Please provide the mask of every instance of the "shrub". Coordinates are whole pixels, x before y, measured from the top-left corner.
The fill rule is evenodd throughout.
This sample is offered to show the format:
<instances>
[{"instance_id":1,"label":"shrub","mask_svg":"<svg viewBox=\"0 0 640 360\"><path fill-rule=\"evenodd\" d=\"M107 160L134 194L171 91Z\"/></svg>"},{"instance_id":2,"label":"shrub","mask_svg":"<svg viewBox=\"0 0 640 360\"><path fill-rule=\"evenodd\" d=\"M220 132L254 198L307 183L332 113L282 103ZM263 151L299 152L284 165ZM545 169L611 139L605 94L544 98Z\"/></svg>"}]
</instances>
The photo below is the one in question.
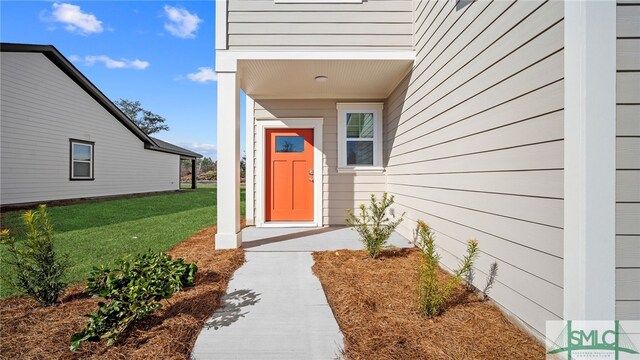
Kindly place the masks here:
<instances>
[{"instance_id":1,"label":"shrub","mask_svg":"<svg viewBox=\"0 0 640 360\"><path fill-rule=\"evenodd\" d=\"M391 221L386 214L387 210L394 202L394 197L384 192L381 200L377 201L375 194L371 194L371 203L368 208L363 204L359 205L360 213L357 217L351 209L347 210L348 216L345 223L350 227L354 228L358 232L366 250L372 258L376 258L390 236L399 224L403 221L404 213L396 221Z\"/></svg>"},{"instance_id":2,"label":"shrub","mask_svg":"<svg viewBox=\"0 0 640 360\"><path fill-rule=\"evenodd\" d=\"M421 261L418 273L418 296L420 312L424 315L431 317L441 314L452 290L461 282L466 274L472 269L473 263L478 251L478 244L476 240L470 240L467 245L467 252L462 261L458 270L454 271L453 275L446 283L442 284L438 279L438 272L440 256L435 249L435 240L433 231L427 224L422 221L418 221L417 233L419 238L418 245L421 251L422 255Z\"/></svg>"},{"instance_id":3,"label":"shrub","mask_svg":"<svg viewBox=\"0 0 640 360\"><path fill-rule=\"evenodd\" d=\"M71 339L71 350L75 350L85 341L97 342L103 339L107 339L107 346L114 344L122 333L133 323L145 317L161 307L160 300L169 298L176 292L186 287L193 285L197 268L195 264L190 264L181 259L173 260L168 254L150 252L132 257L125 257L116 261L117 268L110 269L103 266L94 268L90 274L85 291L95 297L103 297L108 301L98 303L98 310L88 315L90 320L84 330L73 335Z\"/></svg>"},{"instance_id":4,"label":"shrub","mask_svg":"<svg viewBox=\"0 0 640 360\"><path fill-rule=\"evenodd\" d=\"M8 279L8 283L22 291L45 306L54 305L67 286L63 280L69 264L65 256L61 257L56 254L54 247L54 229L49 220L45 205L40 205L36 212L29 210L24 213L23 218L26 229L26 239L23 246L18 246L15 238L10 235L7 229L1 230L2 243L9 245L8 249L11 259L5 261L15 268L15 275Z\"/></svg>"},{"instance_id":5,"label":"shrub","mask_svg":"<svg viewBox=\"0 0 640 360\"><path fill-rule=\"evenodd\" d=\"M215 170L211 170L204 173L201 173L198 177L199 179L204 180L214 180L217 178L217 174Z\"/></svg>"}]
</instances>

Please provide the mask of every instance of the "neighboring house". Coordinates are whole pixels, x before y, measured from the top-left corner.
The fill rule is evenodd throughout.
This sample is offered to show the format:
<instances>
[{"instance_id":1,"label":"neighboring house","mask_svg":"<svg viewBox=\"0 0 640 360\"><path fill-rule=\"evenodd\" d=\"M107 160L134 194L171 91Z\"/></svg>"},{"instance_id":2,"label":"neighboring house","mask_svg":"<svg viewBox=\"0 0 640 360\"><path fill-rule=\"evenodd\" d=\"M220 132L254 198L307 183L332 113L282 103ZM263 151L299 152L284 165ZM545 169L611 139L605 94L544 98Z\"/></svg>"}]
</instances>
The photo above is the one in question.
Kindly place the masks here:
<instances>
[{"instance_id":1,"label":"neighboring house","mask_svg":"<svg viewBox=\"0 0 640 360\"><path fill-rule=\"evenodd\" d=\"M0 131L1 147L0 202L1 206L58 200L175 190L179 189L180 159L189 159L193 161L201 155L148 136L144 133L62 55L52 46L1 43L0 68Z\"/></svg>"},{"instance_id":2,"label":"neighboring house","mask_svg":"<svg viewBox=\"0 0 640 360\"><path fill-rule=\"evenodd\" d=\"M475 277L480 287L492 262L500 264L492 299L538 335L544 334L546 319L640 319L640 1L546 1L259 0L217 1L216 68L218 79L218 131L218 248L241 247L238 163L240 159L240 88L247 94L247 223L259 226L305 226L344 225L345 209L368 202L369 194L387 192L395 196L394 214L407 213L398 231L410 240L417 220L423 219L436 230L444 267L455 267L468 239L477 238L481 249Z\"/></svg>"}]
</instances>

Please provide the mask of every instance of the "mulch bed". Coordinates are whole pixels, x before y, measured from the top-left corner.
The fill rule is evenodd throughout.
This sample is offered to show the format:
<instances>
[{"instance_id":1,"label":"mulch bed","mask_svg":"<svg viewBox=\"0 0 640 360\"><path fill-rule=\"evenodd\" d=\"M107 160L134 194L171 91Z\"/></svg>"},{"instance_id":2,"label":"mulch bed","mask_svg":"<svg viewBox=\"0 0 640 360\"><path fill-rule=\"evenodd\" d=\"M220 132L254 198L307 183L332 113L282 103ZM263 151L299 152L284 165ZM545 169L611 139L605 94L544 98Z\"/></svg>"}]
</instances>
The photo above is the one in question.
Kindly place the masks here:
<instances>
[{"instance_id":1,"label":"mulch bed","mask_svg":"<svg viewBox=\"0 0 640 360\"><path fill-rule=\"evenodd\" d=\"M473 293L460 286L453 295L451 303L442 315L434 319L427 319L417 312L417 266L421 257L417 249L386 250L378 260L369 259L364 251L350 251L346 250L319 252L313 254L315 261L314 272L319 278L345 338L344 356L349 359L545 359L545 349L534 339L510 322L498 308L488 302L482 301ZM439 275L443 278L450 276L442 271Z\"/></svg>"},{"instance_id":2,"label":"mulch bed","mask_svg":"<svg viewBox=\"0 0 640 360\"><path fill-rule=\"evenodd\" d=\"M0 359L62 359L89 358L112 359L189 359L191 350L199 333L205 322L220 305L221 296L225 293L229 281L232 275L245 261L243 250L214 250L213 238L216 228L210 226L167 252L175 258L182 257L198 265L198 271L195 285L176 294L170 299L163 301L163 308L159 310L135 326L119 344L107 348L104 343L84 343L76 353L69 350L70 335L83 329L87 321L83 315L88 314L96 309L99 300L88 297L82 292L83 286L79 285L68 290L63 297L61 304L51 307L43 308L33 301L24 297L17 297L0 300Z\"/></svg>"}]
</instances>

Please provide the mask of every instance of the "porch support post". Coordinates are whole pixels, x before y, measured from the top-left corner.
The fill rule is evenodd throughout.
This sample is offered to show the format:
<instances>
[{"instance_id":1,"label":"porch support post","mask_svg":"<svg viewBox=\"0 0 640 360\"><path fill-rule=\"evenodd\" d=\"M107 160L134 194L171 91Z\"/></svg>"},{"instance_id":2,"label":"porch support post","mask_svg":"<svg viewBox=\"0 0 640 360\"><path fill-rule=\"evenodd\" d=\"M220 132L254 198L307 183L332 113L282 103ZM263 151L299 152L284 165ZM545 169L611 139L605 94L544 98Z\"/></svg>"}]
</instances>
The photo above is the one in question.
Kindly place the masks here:
<instances>
[{"instance_id":1,"label":"porch support post","mask_svg":"<svg viewBox=\"0 0 640 360\"><path fill-rule=\"evenodd\" d=\"M609 320L615 318L615 214L616 98L616 1L565 1L564 40L565 48L564 71L565 75L564 178L564 318L582 320Z\"/></svg>"},{"instance_id":2,"label":"porch support post","mask_svg":"<svg viewBox=\"0 0 640 360\"><path fill-rule=\"evenodd\" d=\"M217 143L218 147L217 158L217 233L215 239L215 249L224 249L239 248L241 244L240 221L240 96L239 83L235 72L218 72L217 113Z\"/></svg>"},{"instance_id":3,"label":"porch support post","mask_svg":"<svg viewBox=\"0 0 640 360\"><path fill-rule=\"evenodd\" d=\"M191 186L192 189L196 189L196 159L192 159L191 161L191 165L192 171L191 170L192 175L192 179Z\"/></svg>"},{"instance_id":4,"label":"porch support post","mask_svg":"<svg viewBox=\"0 0 640 360\"><path fill-rule=\"evenodd\" d=\"M254 110L255 104L253 99L247 95L245 98L246 102L245 123L245 134L246 138L245 142L246 150L246 160L245 164L246 168L245 175L245 217L247 225L255 225L254 196L254 190L255 186L254 181L254 142L255 138L254 133L254 127L255 117Z\"/></svg>"}]
</instances>

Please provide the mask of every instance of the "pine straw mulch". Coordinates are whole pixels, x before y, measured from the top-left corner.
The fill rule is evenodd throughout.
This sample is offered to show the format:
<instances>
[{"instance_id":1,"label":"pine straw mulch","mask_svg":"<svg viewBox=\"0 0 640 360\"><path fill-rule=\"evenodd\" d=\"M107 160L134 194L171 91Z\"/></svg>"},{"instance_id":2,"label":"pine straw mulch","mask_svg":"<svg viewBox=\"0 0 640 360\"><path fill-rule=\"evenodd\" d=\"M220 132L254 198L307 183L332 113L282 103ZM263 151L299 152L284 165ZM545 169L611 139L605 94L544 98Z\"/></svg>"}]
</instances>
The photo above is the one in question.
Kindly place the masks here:
<instances>
[{"instance_id":1,"label":"pine straw mulch","mask_svg":"<svg viewBox=\"0 0 640 360\"><path fill-rule=\"evenodd\" d=\"M37 303L24 297L17 297L0 300L0 359L68 359L83 358L118 359L189 359L191 350L199 333L205 322L220 305L220 300L232 275L245 261L243 250L214 250L213 238L216 228L209 226L167 252L174 258L182 257L199 265L195 285L176 294L170 299L163 301L163 307L138 324L115 346L105 347L104 343L84 343L77 352L70 352L69 345L71 335L81 330L87 324L87 318L82 316L96 310L99 299L93 299L83 294L83 285L74 286L65 293L60 304L46 308L39 307Z\"/></svg>"},{"instance_id":2,"label":"pine straw mulch","mask_svg":"<svg viewBox=\"0 0 640 360\"><path fill-rule=\"evenodd\" d=\"M431 321L417 313L417 266L421 258L417 249L395 249L386 251L376 260L370 259L364 251L337 251L313 252L315 263L313 271L319 277L329 302L345 338L344 356L348 359L543 359L545 355L544 348L535 340L507 320L497 307L481 300L462 286L452 296L453 301L442 315ZM442 271L440 275L443 279L449 275Z\"/></svg>"}]
</instances>

